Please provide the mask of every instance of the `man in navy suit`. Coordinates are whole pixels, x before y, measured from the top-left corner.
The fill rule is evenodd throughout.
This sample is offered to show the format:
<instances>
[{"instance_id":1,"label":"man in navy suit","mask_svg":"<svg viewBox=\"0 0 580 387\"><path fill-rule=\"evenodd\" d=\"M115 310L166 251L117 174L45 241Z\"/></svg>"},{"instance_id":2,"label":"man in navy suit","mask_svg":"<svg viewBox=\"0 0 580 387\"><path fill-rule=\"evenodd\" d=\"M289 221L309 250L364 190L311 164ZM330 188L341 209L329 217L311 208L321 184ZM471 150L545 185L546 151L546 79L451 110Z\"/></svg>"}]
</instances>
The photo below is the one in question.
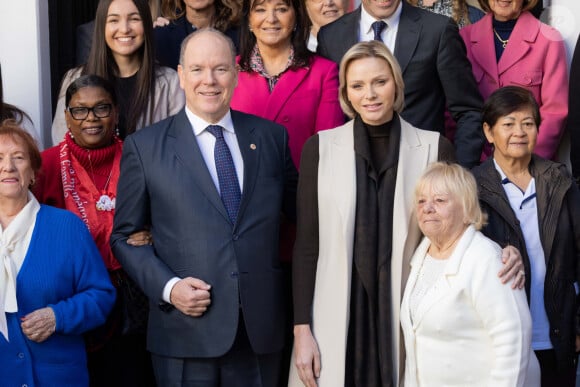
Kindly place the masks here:
<instances>
[{"instance_id":1,"label":"man in navy suit","mask_svg":"<svg viewBox=\"0 0 580 387\"><path fill-rule=\"evenodd\" d=\"M457 125L454 141L457 159L463 166L472 167L479 164L484 139L481 124L480 110L482 106L482 99L471 70L471 66L466 56L466 50L455 23L452 19L415 7L402 0L362 0L362 5L356 10L321 28L318 34L318 53L338 63L349 48L358 42L376 39L382 40L396 57L402 69L405 86L405 108L401 114L403 118L418 128L436 131L445 134L445 110L446 104ZM385 23L375 32L373 25L376 21Z\"/></svg>"},{"instance_id":2,"label":"man in navy suit","mask_svg":"<svg viewBox=\"0 0 580 387\"><path fill-rule=\"evenodd\" d=\"M287 131L281 126L257 117L230 110L229 105L237 80L234 46L228 38L216 30L198 30L184 41L178 72L186 97L186 107L178 114L129 136L125 141L119 181L115 222L111 242L115 255L148 296L150 300L148 348L151 352L157 381L160 386L275 386L278 376L281 350L284 342L285 312L283 292L283 278L278 255L278 231L281 213L294 219L297 173L290 156ZM148 227L151 231L155 246L134 247L124 243L131 233Z\"/></svg>"}]
</instances>

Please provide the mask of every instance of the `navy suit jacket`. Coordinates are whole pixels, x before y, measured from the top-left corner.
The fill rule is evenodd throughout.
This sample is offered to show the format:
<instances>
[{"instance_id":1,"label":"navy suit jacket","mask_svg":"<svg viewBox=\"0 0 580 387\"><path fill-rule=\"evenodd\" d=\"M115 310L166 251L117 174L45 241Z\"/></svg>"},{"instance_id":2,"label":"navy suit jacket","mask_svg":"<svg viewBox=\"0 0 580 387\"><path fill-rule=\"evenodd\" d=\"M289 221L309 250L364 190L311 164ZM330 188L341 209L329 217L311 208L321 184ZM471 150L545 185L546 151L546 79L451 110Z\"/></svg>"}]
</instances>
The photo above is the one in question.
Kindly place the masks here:
<instances>
[{"instance_id":1,"label":"navy suit jacket","mask_svg":"<svg viewBox=\"0 0 580 387\"><path fill-rule=\"evenodd\" d=\"M151 299L148 332L148 349L158 355L173 357L219 357L229 350L235 338L241 307L251 347L258 354L277 352L283 347L285 319L283 280L278 251L279 225L282 211L294 219L297 175L288 146L288 136L284 127L258 117L232 110L232 117L244 164L244 179L240 208L236 224L231 223L202 156L190 123L183 109L178 114L133 134L125 140L117 196L117 204L111 244L115 255L128 273ZM211 285L211 305L201 317L189 317L172 307L160 304L164 286L174 276L182 278L190 276L201 279ZM154 246L133 247L126 244L128 235L149 226L153 236Z\"/></svg>"},{"instance_id":2,"label":"navy suit jacket","mask_svg":"<svg viewBox=\"0 0 580 387\"><path fill-rule=\"evenodd\" d=\"M484 138L481 125L481 115L482 99L473 76L470 63L467 58L465 46L459 34L456 23L452 19L412 6L403 0L402 8L395 46L394 54L400 65L405 85L405 107L401 115L407 121L418 128L445 133L445 105L457 123L457 130L454 141L457 159L462 165L469 167L479 164ZM349 48L358 42L361 12L360 8L321 28L318 34L318 53L338 63Z\"/></svg>"}]
</instances>

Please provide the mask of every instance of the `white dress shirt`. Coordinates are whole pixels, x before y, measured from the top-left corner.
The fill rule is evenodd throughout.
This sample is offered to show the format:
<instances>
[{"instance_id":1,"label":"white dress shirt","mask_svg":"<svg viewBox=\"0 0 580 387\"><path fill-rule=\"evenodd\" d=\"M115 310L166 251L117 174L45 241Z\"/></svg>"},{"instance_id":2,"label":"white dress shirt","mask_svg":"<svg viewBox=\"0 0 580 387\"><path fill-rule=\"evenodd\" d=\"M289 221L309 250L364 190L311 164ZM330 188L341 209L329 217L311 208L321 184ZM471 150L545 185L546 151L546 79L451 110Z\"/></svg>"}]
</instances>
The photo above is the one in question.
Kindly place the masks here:
<instances>
[{"instance_id":1,"label":"white dress shirt","mask_svg":"<svg viewBox=\"0 0 580 387\"><path fill-rule=\"evenodd\" d=\"M385 22L387 25L381 33L381 38L382 40L392 53L394 53L396 40L402 7L402 1L393 14L389 17L381 20ZM359 42L364 41L370 41L374 39L374 32L372 28L372 22L378 21L366 11L363 3L361 7L361 18L359 26Z\"/></svg>"},{"instance_id":2,"label":"white dress shirt","mask_svg":"<svg viewBox=\"0 0 580 387\"><path fill-rule=\"evenodd\" d=\"M210 125L220 125L223 129L224 139L231 153L240 186L240 191L243 192L243 183L244 167L243 160L235 132L230 110L217 123L209 123L193 113L186 107L185 109L186 115L191 125L203 158L219 195L220 191L219 182L214 156L214 150L216 138L205 129ZM182 278L176 277L172 277L166 284L163 290L162 298L165 302L170 303L170 296L173 286Z\"/></svg>"}]
</instances>

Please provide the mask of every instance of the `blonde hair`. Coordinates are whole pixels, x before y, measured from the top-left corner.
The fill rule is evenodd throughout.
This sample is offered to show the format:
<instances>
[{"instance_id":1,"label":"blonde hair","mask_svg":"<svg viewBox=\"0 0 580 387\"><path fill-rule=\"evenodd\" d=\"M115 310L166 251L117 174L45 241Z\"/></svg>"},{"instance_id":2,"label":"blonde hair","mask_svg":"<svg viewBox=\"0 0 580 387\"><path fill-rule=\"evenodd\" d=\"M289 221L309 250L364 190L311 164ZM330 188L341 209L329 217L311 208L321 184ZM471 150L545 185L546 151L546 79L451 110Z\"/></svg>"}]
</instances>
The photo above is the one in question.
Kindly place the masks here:
<instances>
[{"instance_id":1,"label":"blonde hair","mask_svg":"<svg viewBox=\"0 0 580 387\"><path fill-rule=\"evenodd\" d=\"M486 223L486 217L479 204L477 186L476 180L470 172L462 167L458 164L443 162L434 162L428 166L419 179L416 185L414 195L415 204L417 203L419 195L428 187L438 192L445 193L457 199L462 204L464 223L473 225L479 231Z\"/></svg>"},{"instance_id":2,"label":"blonde hair","mask_svg":"<svg viewBox=\"0 0 580 387\"><path fill-rule=\"evenodd\" d=\"M339 100L343 112L351 118L355 117L356 112L348 99L346 74L350 65L357 60L368 58L376 58L384 60L389 67L395 83L395 100L393 106L393 110L399 114L404 108L404 83L400 67L396 59L386 46L382 42L374 41L357 43L348 50L341 60L339 74Z\"/></svg>"}]
</instances>

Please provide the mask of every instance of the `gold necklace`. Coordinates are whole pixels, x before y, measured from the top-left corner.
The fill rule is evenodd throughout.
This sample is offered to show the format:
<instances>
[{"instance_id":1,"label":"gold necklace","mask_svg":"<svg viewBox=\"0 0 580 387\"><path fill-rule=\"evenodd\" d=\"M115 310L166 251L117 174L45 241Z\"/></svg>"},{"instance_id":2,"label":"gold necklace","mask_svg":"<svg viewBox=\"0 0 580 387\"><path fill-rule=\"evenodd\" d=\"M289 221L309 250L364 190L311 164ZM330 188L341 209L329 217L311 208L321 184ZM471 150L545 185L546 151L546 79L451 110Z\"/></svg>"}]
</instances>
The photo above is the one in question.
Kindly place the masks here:
<instances>
[{"instance_id":1,"label":"gold necklace","mask_svg":"<svg viewBox=\"0 0 580 387\"><path fill-rule=\"evenodd\" d=\"M501 37L495 29L494 27L493 29L494 33L498 40L502 43L502 47L505 49L509 41L509 39L505 39L505 40L501 38Z\"/></svg>"}]
</instances>

